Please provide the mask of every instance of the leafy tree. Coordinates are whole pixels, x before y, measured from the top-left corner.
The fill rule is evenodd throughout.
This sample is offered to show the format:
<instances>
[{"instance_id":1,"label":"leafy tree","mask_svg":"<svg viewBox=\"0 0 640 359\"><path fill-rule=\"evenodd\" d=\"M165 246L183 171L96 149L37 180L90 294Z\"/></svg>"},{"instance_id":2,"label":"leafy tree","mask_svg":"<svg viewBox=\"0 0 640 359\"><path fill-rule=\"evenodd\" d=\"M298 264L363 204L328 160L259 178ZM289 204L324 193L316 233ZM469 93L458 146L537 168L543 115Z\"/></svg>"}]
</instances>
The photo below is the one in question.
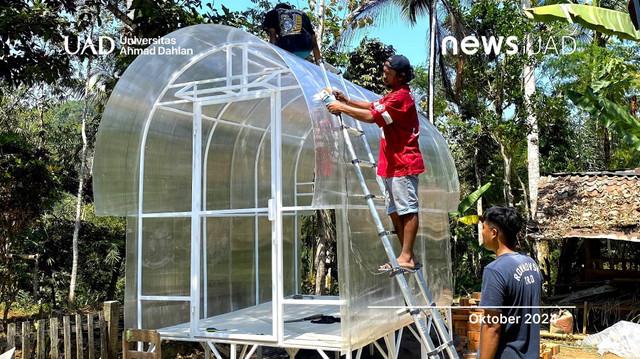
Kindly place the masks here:
<instances>
[{"instance_id":1,"label":"leafy tree","mask_svg":"<svg viewBox=\"0 0 640 359\"><path fill-rule=\"evenodd\" d=\"M52 200L56 198L57 194L55 190L55 175L49 163L49 155L44 149L35 149L22 137L13 133L2 131L0 135L0 190L0 233L4 244L0 248L0 301L5 304L3 318L6 321L8 311L16 296L18 289L14 281L15 277L14 269L16 264L12 258L22 253L24 239L20 236L38 219L38 215L51 204Z\"/></svg>"},{"instance_id":2,"label":"leafy tree","mask_svg":"<svg viewBox=\"0 0 640 359\"><path fill-rule=\"evenodd\" d=\"M384 44L377 39L368 39L366 36L361 42L359 46L348 54L347 68L345 77L354 83L377 94L381 94L388 91L382 81L383 72L382 66L387 59L396 53L393 47Z\"/></svg>"},{"instance_id":3,"label":"leafy tree","mask_svg":"<svg viewBox=\"0 0 640 359\"><path fill-rule=\"evenodd\" d=\"M76 10L74 1L60 0L28 1L18 0L4 1L0 7L0 42L2 46L0 61L0 79L13 86L23 83L31 85L41 82L51 84L56 83L63 79L69 78L72 72L71 63L71 56L64 51L64 37L73 35L74 25L69 18L61 15L65 13L72 13Z\"/></svg>"}]
</instances>

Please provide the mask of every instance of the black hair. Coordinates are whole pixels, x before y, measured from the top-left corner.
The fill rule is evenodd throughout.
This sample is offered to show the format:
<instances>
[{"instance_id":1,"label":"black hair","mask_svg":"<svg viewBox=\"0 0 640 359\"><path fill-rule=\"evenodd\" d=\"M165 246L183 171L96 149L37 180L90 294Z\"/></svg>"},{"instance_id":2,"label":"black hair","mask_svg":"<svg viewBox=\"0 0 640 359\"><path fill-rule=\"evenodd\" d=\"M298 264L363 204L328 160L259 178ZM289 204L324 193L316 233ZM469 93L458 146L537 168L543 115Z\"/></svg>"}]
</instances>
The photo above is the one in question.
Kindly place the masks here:
<instances>
[{"instance_id":1,"label":"black hair","mask_svg":"<svg viewBox=\"0 0 640 359\"><path fill-rule=\"evenodd\" d=\"M412 68L410 68L408 69L396 70L396 73L401 76L404 84L407 84L415 77L414 72Z\"/></svg>"},{"instance_id":2,"label":"black hair","mask_svg":"<svg viewBox=\"0 0 640 359\"><path fill-rule=\"evenodd\" d=\"M280 3L275 6L275 9L279 9L282 8L290 10L292 9L292 6L290 4L286 3Z\"/></svg>"},{"instance_id":3,"label":"black hair","mask_svg":"<svg viewBox=\"0 0 640 359\"><path fill-rule=\"evenodd\" d=\"M503 232L508 247L515 247L517 240L517 236L521 229L522 224L520 216L514 207L510 207L495 206L486 210L482 215L482 221L494 226Z\"/></svg>"}]
</instances>

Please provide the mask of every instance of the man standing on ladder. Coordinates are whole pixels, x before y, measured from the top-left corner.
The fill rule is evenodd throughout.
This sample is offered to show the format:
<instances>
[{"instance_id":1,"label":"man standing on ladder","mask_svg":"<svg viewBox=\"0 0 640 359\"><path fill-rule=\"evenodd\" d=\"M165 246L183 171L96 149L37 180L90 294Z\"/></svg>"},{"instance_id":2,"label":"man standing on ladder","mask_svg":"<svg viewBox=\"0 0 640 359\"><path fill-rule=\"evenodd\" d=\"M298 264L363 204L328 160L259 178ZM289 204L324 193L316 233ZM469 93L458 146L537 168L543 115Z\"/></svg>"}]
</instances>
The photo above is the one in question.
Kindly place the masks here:
<instances>
[{"instance_id":1,"label":"man standing on ladder","mask_svg":"<svg viewBox=\"0 0 640 359\"><path fill-rule=\"evenodd\" d=\"M297 9L293 9L291 5L284 3L280 3L272 10L265 15L265 20L263 24L263 28L269 35L271 43L294 54L299 57L306 59L313 50L315 62L317 65L321 58L316 36L308 16L303 12Z\"/></svg>"},{"instance_id":2,"label":"man standing on ladder","mask_svg":"<svg viewBox=\"0 0 640 359\"><path fill-rule=\"evenodd\" d=\"M413 271L420 266L413 250L419 224L418 213L418 174L425 172L423 160L419 147L418 140L420 130L415 103L408 84L413 77L413 70L408 59L401 55L394 55L384 63L383 74L383 83L392 90L381 99L372 103L348 99L340 90L333 90L337 100L326 104L327 109L333 114L343 113L357 120L367 123L374 123L383 129L377 170L377 174L384 178L386 211L391 218L402 249L401 254L396 258L402 271ZM380 267L383 272L393 270L390 262Z\"/></svg>"}]
</instances>

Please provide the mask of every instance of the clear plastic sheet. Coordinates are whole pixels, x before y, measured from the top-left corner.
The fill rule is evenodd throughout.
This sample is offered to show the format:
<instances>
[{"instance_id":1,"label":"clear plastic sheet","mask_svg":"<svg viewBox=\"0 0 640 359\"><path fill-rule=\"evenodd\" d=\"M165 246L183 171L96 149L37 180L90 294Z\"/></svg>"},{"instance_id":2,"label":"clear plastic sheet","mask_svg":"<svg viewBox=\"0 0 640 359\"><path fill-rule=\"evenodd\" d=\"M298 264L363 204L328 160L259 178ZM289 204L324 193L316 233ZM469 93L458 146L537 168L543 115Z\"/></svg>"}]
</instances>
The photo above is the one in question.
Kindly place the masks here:
<instances>
[{"instance_id":1,"label":"clear plastic sheet","mask_svg":"<svg viewBox=\"0 0 640 359\"><path fill-rule=\"evenodd\" d=\"M220 99L245 81L264 81L271 94L277 93L281 113L282 207L307 207L304 212L293 209L283 211L283 238L272 238L272 223L267 217L268 200L274 197L272 171L272 110L276 96L235 97L202 103L202 203L200 225L193 229L202 233L202 253L200 315L201 319L273 301L272 254L274 240L283 244L283 284L285 296L299 293L301 276L300 229L302 214L319 207L336 209L340 297L346 304L341 307L343 348L362 346L407 323L408 317L400 317L385 309L374 309L370 306L399 306L404 304L396 282L376 272L379 265L387 261L347 154L339 123L314 96L326 85L321 68L235 28L216 25L196 25L165 36L176 40L174 46L194 50L192 55L139 56L121 77L110 99L99 128L94 165L94 196L98 215L127 215L127 255L125 301L126 327L160 328L189 322L191 240L193 121L194 101L185 101L185 84L197 80L196 88ZM457 175L447 144L434 127L422 116L420 142L427 172L419 176L420 226L416 250L424 266L424 274L437 304L450 304L451 291L448 212L455 210L460 196ZM331 87L340 88L356 100L375 101L379 96L359 87L329 74ZM376 125L362 124L375 160L378 156L381 131ZM373 193L380 193L373 170L365 169L366 182ZM366 148L360 138L352 138L357 154L366 160ZM392 225L381 204L378 211L389 230ZM399 250L396 238L391 238L395 250ZM345 116L344 121L353 126L353 120Z\"/></svg>"},{"instance_id":2,"label":"clear plastic sheet","mask_svg":"<svg viewBox=\"0 0 640 359\"><path fill-rule=\"evenodd\" d=\"M592 346L597 346L599 355L604 355L607 351L623 358L636 359L640 359L640 324L627 321L620 321L612 326L596 334L588 335L581 343Z\"/></svg>"}]
</instances>

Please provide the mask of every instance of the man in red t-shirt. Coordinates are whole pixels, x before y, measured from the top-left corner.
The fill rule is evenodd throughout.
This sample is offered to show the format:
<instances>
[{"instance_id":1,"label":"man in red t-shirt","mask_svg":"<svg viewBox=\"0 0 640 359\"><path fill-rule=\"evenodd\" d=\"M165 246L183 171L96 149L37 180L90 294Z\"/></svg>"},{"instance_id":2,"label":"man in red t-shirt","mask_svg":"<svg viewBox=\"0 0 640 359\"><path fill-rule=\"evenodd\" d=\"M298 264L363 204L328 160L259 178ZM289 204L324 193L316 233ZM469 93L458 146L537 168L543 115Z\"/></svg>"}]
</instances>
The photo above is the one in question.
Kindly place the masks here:
<instances>
[{"instance_id":1,"label":"man in red t-shirt","mask_svg":"<svg viewBox=\"0 0 640 359\"><path fill-rule=\"evenodd\" d=\"M334 90L337 100L326 104L327 109L333 114L344 113L357 120L368 123L374 123L383 129L377 171L378 175L384 178L385 185L386 209L391 218L403 250L397 260L401 268L412 270L418 265L413 249L418 227L418 174L426 171L424 165L418 142L420 128L414 101L408 83L413 77L413 70L408 59L401 55L394 55L384 63L383 82L391 91L381 99L372 103L347 99L340 90ZM381 270L390 270L392 266L388 263L381 267Z\"/></svg>"}]
</instances>

